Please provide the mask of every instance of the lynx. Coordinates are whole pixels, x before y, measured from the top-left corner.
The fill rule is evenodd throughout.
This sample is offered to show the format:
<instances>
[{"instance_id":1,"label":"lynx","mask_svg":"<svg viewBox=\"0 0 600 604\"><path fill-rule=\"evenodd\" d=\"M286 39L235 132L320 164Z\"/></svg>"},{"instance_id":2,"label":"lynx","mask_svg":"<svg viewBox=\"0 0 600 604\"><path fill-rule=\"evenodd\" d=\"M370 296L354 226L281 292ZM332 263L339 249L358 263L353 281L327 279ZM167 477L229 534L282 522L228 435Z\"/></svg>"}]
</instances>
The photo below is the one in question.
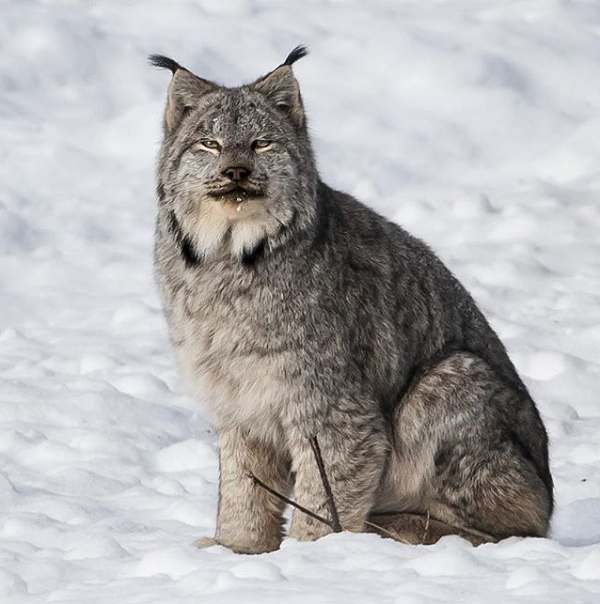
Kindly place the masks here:
<instances>
[{"instance_id":1,"label":"lynx","mask_svg":"<svg viewBox=\"0 0 600 604\"><path fill-rule=\"evenodd\" d=\"M345 193L328 188L317 171L300 90L291 65L307 52L299 46L274 70L250 84L230 89L199 77L166 56L152 55L151 62L172 72L164 117L164 138L159 158L156 245L157 277L177 361L189 392L207 405L219 435L220 473L217 531L201 545L221 544L237 552L260 553L278 549L284 535L284 501L256 485L253 475L281 494L292 495L296 502L326 518L331 508L309 443L317 435L342 530L361 532L393 511L398 538L417 543L414 518L428 516L437 534L479 534L485 542L515 535L543 536L547 532L553 501L546 432L535 405L501 343L467 291L424 243ZM288 533L297 540L314 540L330 532L331 528L296 509Z\"/></svg>"}]
</instances>

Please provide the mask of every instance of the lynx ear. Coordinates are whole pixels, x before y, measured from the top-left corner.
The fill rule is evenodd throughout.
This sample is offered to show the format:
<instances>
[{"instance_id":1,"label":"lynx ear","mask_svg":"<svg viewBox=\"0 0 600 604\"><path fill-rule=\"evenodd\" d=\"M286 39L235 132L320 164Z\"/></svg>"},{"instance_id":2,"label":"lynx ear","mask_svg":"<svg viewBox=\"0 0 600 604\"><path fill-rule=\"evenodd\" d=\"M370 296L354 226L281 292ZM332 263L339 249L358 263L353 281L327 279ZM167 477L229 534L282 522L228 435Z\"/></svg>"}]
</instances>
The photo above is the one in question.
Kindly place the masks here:
<instances>
[{"instance_id":1,"label":"lynx ear","mask_svg":"<svg viewBox=\"0 0 600 604\"><path fill-rule=\"evenodd\" d=\"M173 74L167 95L167 104L165 112L165 128L169 134L175 131L187 113L195 107L199 98L204 95L217 89L217 85L212 82L200 78L181 66L175 61L167 57L159 55L151 55L149 59L151 64L157 67L169 69Z\"/></svg>"},{"instance_id":2,"label":"lynx ear","mask_svg":"<svg viewBox=\"0 0 600 604\"><path fill-rule=\"evenodd\" d=\"M293 63L307 54L307 49L303 46L298 46L290 53L283 64L253 84L253 88L264 95L281 111L288 115L294 124L298 127L302 126L304 122L304 111L300 93L299 85L294 75L291 67Z\"/></svg>"}]
</instances>

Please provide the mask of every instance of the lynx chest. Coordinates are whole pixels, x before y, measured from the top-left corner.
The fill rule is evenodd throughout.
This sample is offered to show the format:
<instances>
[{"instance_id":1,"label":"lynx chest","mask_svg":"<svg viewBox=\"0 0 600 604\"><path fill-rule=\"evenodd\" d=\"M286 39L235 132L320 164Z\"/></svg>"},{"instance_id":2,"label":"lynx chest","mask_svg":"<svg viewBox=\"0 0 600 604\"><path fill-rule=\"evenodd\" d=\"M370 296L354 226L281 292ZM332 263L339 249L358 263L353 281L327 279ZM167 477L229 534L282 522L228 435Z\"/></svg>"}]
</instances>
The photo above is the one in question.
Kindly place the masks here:
<instances>
[{"instance_id":1,"label":"lynx chest","mask_svg":"<svg viewBox=\"0 0 600 604\"><path fill-rule=\"evenodd\" d=\"M288 301L282 291L267 288L244 273L213 272L185 284L173 293L169 319L179 367L190 393L206 404L210 410L217 427L245 426L258 433L271 432L278 429L292 400L297 400L298 350L301 340L302 321L297 320L302 311Z\"/></svg>"}]
</instances>

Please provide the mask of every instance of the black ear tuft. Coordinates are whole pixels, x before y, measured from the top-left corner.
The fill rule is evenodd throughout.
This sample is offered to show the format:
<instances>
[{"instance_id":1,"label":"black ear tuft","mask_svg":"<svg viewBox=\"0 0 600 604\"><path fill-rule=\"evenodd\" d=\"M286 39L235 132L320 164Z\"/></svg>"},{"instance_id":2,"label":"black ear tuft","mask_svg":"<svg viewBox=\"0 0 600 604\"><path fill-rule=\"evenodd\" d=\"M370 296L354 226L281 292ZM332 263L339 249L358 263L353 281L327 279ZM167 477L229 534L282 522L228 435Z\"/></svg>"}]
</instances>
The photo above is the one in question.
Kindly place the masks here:
<instances>
[{"instance_id":1,"label":"black ear tuft","mask_svg":"<svg viewBox=\"0 0 600 604\"><path fill-rule=\"evenodd\" d=\"M180 69L184 69L175 61L167 57L162 55L152 54L148 58L150 64L156 67L168 69L174 74Z\"/></svg>"},{"instance_id":2,"label":"black ear tuft","mask_svg":"<svg viewBox=\"0 0 600 604\"><path fill-rule=\"evenodd\" d=\"M304 45L299 45L293 49L287 57L283 64L290 66L298 60L306 56L308 53L307 47Z\"/></svg>"}]
</instances>

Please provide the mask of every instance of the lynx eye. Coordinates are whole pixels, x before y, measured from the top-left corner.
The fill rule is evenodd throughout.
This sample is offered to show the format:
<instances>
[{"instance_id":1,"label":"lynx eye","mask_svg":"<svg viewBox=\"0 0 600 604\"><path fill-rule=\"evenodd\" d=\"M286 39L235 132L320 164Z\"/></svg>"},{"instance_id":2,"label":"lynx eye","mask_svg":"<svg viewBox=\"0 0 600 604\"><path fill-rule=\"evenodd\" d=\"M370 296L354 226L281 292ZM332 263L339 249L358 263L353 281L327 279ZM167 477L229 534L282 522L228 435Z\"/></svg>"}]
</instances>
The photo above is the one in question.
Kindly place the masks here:
<instances>
[{"instance_id":1,"label":"lynx eye","mask_svg":"<svg viewBox=\"0 0 600 604\"><path fill-rule=\"evenodd\" d=\"M201 139L200 141L194 144L191 148L192 152L207 151L213 152L216 151L220 151L221 146L216 140L210 139Z\"/></svg>"},{"instance_id":2,"label":"lynx eye","mask_svg":"<svg viewBox=\"0 0 600 604\"><path fill-rule=\"evenodd\" d=\"M265 139L258 139L254 141L253 145L252 145L254 150L265 150L269 148L272 144L272 141Z\"/></svg>"}]
</instances>

